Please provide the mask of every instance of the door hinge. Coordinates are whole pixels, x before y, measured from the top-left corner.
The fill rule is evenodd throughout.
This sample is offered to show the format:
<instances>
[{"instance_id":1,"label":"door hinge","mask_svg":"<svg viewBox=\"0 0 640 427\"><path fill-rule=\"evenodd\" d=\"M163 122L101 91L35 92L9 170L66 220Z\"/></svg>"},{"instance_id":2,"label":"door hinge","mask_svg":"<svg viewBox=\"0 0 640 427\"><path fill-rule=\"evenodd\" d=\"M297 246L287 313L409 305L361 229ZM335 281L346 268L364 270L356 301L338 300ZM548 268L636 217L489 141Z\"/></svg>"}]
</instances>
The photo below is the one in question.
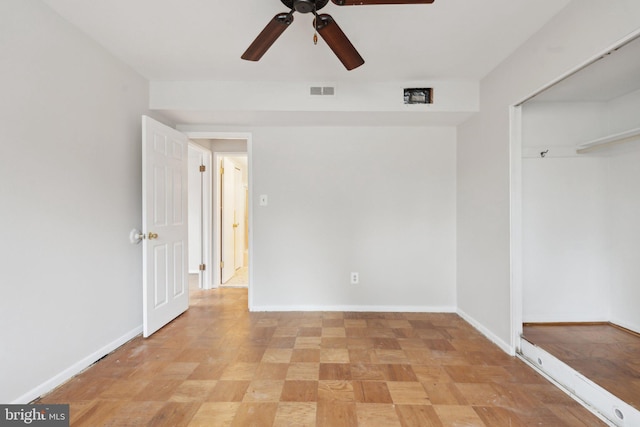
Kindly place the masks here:
<instances>
[{"instance_id":1,"label":"door hinge","mask_svg":"<svg viewBox=\"0 0 640 427\"><path fill-rule=\"evenodd\" d=\"M199 170L201 172L205 172L206 170L206 166L204 165L200 165Z\"/></svg>"},{"instance_id":2,"label":"door hinge","mask_svg":"<svg viewBox=\"0 0 640 427\"><path fill-rule=\"evenodd\" d=\"M224 167L221 167L220 170L220 175L223 175L224 173Z\"/></svg>"},{"instance_id":3,"label":"door hinge","mask_svg":"<svg viewBox=\"0 0 640 427\"><path fill-rule=\"evenodd\" d=\"M200 264L199 267L199 271L205 271L206 269L206 265L204 264Z\"/></svg>"},{"instance_id":4,"label":"door hinge","mask_svg":"<svg viewBox=\"0 0 640 427\"><path fill-rule=\"evenodd\" d=\"M221 269L224 268L224 263L222 260L220 263L220 267Z\"/></svg>"}]
</instances>

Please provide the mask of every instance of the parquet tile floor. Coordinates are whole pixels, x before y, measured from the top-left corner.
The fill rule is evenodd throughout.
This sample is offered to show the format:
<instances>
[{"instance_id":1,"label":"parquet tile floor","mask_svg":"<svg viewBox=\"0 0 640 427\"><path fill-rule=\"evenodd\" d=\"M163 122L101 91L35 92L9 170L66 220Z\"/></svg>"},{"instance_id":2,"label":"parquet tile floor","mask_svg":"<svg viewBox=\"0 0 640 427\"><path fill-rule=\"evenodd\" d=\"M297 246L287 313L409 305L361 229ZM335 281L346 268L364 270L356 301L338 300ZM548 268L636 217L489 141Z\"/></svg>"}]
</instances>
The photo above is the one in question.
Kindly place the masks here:
<instances>
[{"instance_id":1,"label":"parquet tile floor","mask_svg":"<svg viewBox=\"0 0 640 427\"><path fill-rule=\"evenodd\" d=\"M567 427L602 426L602 422L519 360L508 356L455 314L314 312L248 313L246 288L193 292L190 310L148 339L136 338L67 383L42 398L38 403L70 403L72 426L213 426L263 427L306 426L331 427L350 426L386 427L471 426L500 427L534 426Z\"/></svg>"}]
</instances>

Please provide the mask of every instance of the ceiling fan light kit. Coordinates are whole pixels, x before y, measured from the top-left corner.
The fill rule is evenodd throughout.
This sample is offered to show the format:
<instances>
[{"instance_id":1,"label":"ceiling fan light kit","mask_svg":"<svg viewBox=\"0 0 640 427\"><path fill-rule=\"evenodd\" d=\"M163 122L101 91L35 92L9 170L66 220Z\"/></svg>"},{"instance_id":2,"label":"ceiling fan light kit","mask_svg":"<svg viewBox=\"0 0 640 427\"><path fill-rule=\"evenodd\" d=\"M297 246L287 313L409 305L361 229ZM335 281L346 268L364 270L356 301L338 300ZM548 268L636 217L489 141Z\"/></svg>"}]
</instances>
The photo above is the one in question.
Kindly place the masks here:
<instances>
[{"instance_id":1,"label":"ceiling fan light kit","mask_svg":"<svg viewBox=\"0 0 640 427\"><path fill-rule=\"evenodd\" d=\"M316 31L325 41L347 70L352 70L364 64L364 60L342 30L330 15L316 13L328 4L329 0L280 0L290 11L276 15L267 25L240 58L252 61L258 61L290 25L294 19L292 15L296 12L305 14L312 13L316 16L312 23ZM411 4L430 4L435 0L330 0L336 5L341 6ZM317 40L314 35L314 42Z\"/></svg>"}]
</instances>

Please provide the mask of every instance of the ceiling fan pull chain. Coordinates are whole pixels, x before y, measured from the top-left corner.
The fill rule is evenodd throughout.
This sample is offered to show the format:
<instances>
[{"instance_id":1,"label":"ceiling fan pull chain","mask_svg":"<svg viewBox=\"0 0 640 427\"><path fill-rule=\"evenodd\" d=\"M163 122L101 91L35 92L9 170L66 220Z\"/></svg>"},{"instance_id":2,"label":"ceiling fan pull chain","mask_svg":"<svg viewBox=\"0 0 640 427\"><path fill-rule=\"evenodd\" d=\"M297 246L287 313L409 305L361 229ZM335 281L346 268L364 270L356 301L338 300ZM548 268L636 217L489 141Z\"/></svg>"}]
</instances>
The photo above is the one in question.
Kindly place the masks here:
<instances>
[{"instance_id":1,"label":"ceiling fan pull chain","mask_svg":"<svg viewBox=\"0 0 640 427\"><path fill-rule=\"evenodd\" d=\"M314 26L314 32L313 39L314 45L317 45L318 41L317 28L317 12L314 3L314 11L313 9L314 18L313 22Z\"/></svg>"}]
</instances>

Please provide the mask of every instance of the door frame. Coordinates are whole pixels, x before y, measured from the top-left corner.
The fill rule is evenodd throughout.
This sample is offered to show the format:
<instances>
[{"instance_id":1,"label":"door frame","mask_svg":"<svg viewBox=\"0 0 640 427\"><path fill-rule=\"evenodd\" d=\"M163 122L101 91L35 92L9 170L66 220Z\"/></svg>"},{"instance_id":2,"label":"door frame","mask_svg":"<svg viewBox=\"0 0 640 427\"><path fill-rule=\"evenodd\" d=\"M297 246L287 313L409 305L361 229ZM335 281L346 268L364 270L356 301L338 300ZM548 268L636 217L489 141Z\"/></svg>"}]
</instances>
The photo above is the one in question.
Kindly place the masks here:
<instances>
[{"instance_id":1,"label":"door frame","mask_svg":"<svg viewBox=\"0 0 640 427\"><path fill-rule=\"evenodd\" d=\"M208 290L215 286L213 284L212 272L214 268L212 252L212 239L205 236L212 236L212 193L211 188L212 182L211 178L212 174L212 154L211 150L196 143L190 137L189 142L189 147L199 152L203 157L203 162L206 170L202 173L201 201L202 205L201 216L201 240L202 262L206 265L205 270L199 272L201 286L203 290Z\"/></svg>"},{"instance_id":2,"label":"door frame","mask_svg":"<svg viewBox=\"0 0 640 427\"><path fill-rule=\"evenodd\" d=\"M214 158L212 167L217 164L215 157L218 154L228 155L239 154L246 154L248 166L248 184L249 190L248 199L248 218L249 262L248 271L249 275L248 292L248 305L249 311L252 311L253 305L253 293L252 289L253 277L253 267L256 259L253 250L253 194L252 187L253 189L252 132L223 132L200 130L191 130L178 126L178 130L184 133L188 138L193 140L202 139L235 139L246 140L247 146L247 152L233 153L213 152ZM220 273L218 268L212 268L212 286L215 287L220 283ZM219 213L213 208L212 217L213 224L219 223ZM219 250L214 245L212 249L212 260L219 259ZM212 179L213 191L216 191L217 179L213 179L216 175L212 175ZM212 229L213 233L212 238L219 230Z\"/></svg>"},{"instance_id":3,"label":"door frame","mask_svg":"<svg viewBox=\"0 0 640 427\"><path fill-rule=\"evenodd\" d=\"M214 220L214 236L221 237L221 220L220 213L221 199L219 173L216 173L214 177L214 212L213 216ZM247 141L247 152L213 152L214 159L213 162L216 168L219 167L220 161L223 157L247 156L248 170L249 204L251 207L251 171L248 140ZM251 272L252 258L252 240L251 236L252 212L251 208L248 206L249 211L249 271ZM214 246L215 260L221 260L222 251L220 239L217 238ZM214 283L218 286L222 286L222 281L220 269L216 267L214 277ZM249 282L251 282L251 273L250 275Z\"/></svg>"},{"instance_id":4,"label":"door frame","mask_svg":"<svg viewBox=\"0 0 640 427\"><path fill-rule=\"evenodd\" d=\"M522 159L522 145L523 141L522 122L522 107L526 102L560 82L572 76L576 73L605 57L610 53L614 51L640 36L640 29L628 34L597 54L580 63L510 106L510 136L509 140L510 156L510 263L511 276L510 280L511 302L511 325L512 349L517 353L521 353L521 335L523 328L524 310L523 251L523 222L522 199L523 188L522 177L523 170Z\"/></svg>"}]
</instances>

